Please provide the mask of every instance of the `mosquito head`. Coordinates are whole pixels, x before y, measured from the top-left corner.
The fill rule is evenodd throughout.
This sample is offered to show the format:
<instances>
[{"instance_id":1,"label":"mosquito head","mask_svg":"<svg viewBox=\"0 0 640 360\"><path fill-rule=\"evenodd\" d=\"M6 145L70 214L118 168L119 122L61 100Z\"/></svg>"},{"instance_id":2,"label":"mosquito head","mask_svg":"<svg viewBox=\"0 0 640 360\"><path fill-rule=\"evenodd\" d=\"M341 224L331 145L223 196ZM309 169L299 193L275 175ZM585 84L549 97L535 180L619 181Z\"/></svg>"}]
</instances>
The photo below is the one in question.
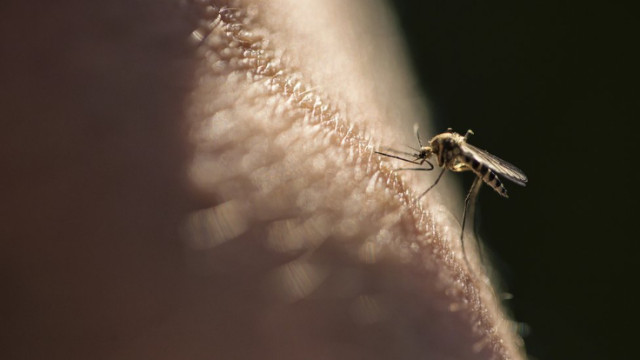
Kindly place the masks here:
<instances>
[{"instance_id":1,"label":"mosquito head","mask_svg":"<svg viewBox=\"0 0 640 360\"><path fill-rule=\"evenodd\" d=\"M423 160L426 161L432 155L433 151L432 147L430 146L422 146L419 151L416 155L417 159Z\"/></svg>"}]
</instances>

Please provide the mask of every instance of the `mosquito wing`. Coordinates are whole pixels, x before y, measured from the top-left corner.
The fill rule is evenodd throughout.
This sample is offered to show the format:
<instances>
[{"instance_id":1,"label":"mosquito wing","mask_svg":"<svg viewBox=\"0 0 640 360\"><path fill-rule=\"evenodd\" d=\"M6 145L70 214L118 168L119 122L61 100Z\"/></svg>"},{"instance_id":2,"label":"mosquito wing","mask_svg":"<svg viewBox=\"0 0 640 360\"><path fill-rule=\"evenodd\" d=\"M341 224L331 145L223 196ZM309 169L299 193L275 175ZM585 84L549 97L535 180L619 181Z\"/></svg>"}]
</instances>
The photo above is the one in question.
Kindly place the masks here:
<instances>
[{"instance_id":1,"label":"mosquito wing","mask_svg":"<svg viewBox=\"0 0 640 360\"><path fill-rule=\"evenodd\" d=\"M485 151L467 143L463 142L461 145L461 149L463 154L475 159L484 164L497 174L521 186L525 186L528 181L527 176L519 169L513 165Z\"/></svg>"}]
</instances>

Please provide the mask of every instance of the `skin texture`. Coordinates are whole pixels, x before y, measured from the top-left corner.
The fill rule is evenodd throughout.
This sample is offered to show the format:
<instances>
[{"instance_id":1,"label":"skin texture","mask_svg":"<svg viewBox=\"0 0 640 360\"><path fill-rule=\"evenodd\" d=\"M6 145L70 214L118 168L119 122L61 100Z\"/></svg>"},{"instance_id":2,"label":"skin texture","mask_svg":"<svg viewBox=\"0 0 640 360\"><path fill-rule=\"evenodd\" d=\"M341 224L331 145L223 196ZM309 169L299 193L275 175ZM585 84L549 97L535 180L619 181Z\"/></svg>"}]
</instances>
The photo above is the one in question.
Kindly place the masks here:
<instances>
[{"instance_id":1,"label":"skin texture","mask_svg":"<svg viewBox=\"0 0 640 360\"><path fill-rule=\"evenodd\" d=\"M425 189L433 174L391 172L397 165L372 153L374 148L414 142L411 125L426 116L406 69L399 42L385 8L368 2L278 0L259 2L127 2L125 13L117 4L5 5L12 19L2 25L3 67L2 111L8 125L2 136L2 164L6 170L1 255L4 283L2 348L10 358L174 359L178 358L345 359L518 359L524 355L511 322L505 318L483 272L470 254L475 270L469 273L460 251L458 214L462 200L455 188L443 183L419 202L412 189ZM28 22L27 31L15 31Z\"/></svg>"}]
</instances>

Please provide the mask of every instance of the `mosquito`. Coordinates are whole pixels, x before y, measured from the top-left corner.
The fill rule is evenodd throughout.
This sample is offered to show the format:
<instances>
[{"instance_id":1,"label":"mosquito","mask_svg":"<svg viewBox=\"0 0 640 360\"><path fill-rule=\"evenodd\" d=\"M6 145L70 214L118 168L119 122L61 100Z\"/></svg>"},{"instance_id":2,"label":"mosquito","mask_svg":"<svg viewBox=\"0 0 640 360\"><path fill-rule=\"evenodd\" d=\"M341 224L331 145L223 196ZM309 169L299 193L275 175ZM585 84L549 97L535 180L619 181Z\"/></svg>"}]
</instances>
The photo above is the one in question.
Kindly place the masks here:
<instances>
[{"instance_id":1,"label":"mosquito","mask_svg":"<svg viewBox=\"0 0 640 360\"><path fill-rule=\"evenodd\" d=\"M513 165L487 152L467 143L469 136L474 134L472 130L467 130L464 136L455 132L450 128L445 132L433 137L425 147L422 142L416 126L416 134L420 148L414 149L415 153L410 153L393 150L390 151L413 158L408 158L378 151L374 151L378 154L418 165L425 165L429 167L409 168L403 168L397 170L410 170L429 171L436 168L429 160L432 156L436 156L437 164L442 169L434 183L421 194L418 198L425 196L428 192L436 186L447 169L454 172L472 171L476 177L465 199L465 204L462 217L462 226L460 239L465 260L469 265L466 255L463 238L466 221L467 210L475 208L475 202L483 181L503 197L508 198L507 191L499 177L503 177L521 186L526 186L528 179L522 171Z\"/></svg>"}]
</instances>

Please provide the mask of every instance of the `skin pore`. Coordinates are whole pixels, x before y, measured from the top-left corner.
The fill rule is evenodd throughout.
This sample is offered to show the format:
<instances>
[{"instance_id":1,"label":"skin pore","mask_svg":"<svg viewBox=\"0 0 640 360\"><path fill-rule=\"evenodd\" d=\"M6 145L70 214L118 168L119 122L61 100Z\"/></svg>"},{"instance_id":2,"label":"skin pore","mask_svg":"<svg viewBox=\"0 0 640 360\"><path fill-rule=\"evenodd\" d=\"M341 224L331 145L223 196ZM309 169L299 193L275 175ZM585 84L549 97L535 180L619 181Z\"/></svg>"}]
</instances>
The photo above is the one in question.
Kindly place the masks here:
<instances>
[{"instance_id":1,"label":"skin pore","mask_svg":"<svg viewBox=\"0 0 640 360\"><path fill-rule=\"evenodd\" d=\"M246 1L134 2L33 9L17 2L6 7L17 16L3 26L4 53L16 54L1 71L13 91L2 90L4 118L13 119L4 136L2 158L8 176L2 260L7 286L5 348L11 358L99 358L381 359L518 359L524 357L520 342L475 258L470 272L460 252L458 219L462 198L455 187L442 183L420 202L414 198L435 179L434 174L391 171L398 165L373 153L376 148L416 143L411 126L427 117L401 51L401 43L385 6L369 1ZM26 32L45 35L37 37L14 31L28 19L33 22ZM424 123L422 134L435 132Z\"/></svg>"}]
</instances>

